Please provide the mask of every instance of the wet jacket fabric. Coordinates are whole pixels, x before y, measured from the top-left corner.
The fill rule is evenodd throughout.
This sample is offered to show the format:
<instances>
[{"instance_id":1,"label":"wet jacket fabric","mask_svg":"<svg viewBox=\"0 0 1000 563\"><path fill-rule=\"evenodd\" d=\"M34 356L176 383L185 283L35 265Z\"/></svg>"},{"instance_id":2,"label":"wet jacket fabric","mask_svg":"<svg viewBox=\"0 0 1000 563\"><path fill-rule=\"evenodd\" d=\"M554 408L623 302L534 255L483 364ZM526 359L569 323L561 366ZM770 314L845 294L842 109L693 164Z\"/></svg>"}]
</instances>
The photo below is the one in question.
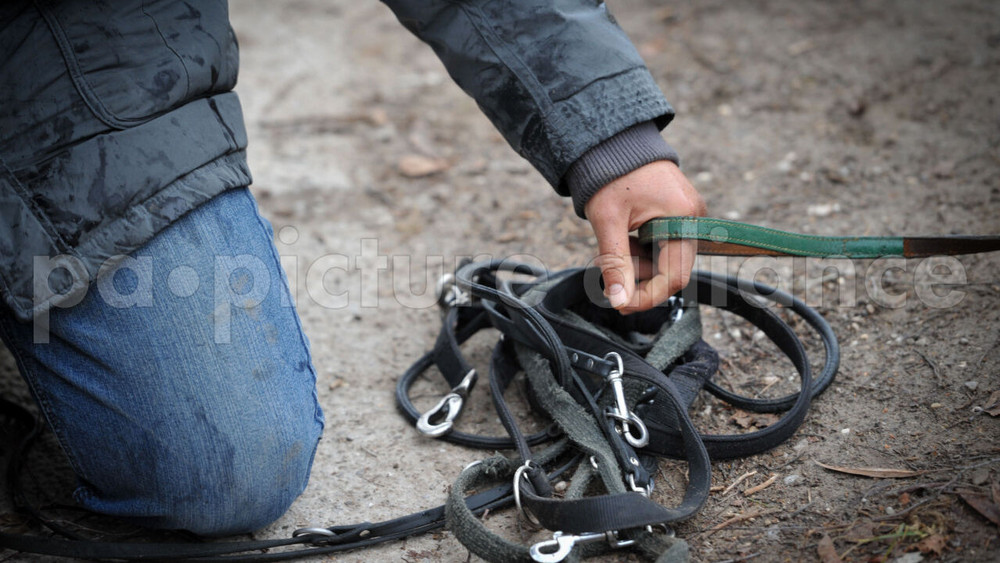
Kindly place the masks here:
<instances>
[{"instance_id":1,"label":"wet jacket fabric","mask_svg":"<svg viewBox=\"0 0 1000 563\"><path fill-rule=\"evenodd\" d=\"M9 309L25 321L52 306L68 302L98 276L101 267L134 250L185 213L223 191L251 183L245 152L247 140L238 97L233 91L238 71L238 48L224 1L179 2L175 0L16 0L0 3L0 293ZM456 82L473 97L513 148L524 157L563 195L568 195L567 171L585 153L636 125L651 121L661 129L674 114L631 44L601 3L591 0L385 0L403 24L435 50Z\"/></svg>"}]
</instances>

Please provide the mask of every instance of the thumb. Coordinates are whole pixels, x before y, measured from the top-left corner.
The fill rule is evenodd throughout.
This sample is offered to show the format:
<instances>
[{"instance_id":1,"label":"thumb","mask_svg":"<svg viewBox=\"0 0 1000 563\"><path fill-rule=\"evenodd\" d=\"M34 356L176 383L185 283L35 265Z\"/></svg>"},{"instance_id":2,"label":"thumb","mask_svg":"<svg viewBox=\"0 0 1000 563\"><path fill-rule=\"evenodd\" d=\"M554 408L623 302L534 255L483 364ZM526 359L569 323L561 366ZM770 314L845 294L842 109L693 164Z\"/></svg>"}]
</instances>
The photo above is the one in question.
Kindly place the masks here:
<instances>
[{"instance_id":1,"label":"thumb","mask_svg":"<svg viewBox=\"0 0 1000 563\"><path fill-rule=\"evenodd\" d=\"M595 263L601 271L604 284L604 294L609 300L612 307L616 309L622 309L630 303L635 292L635 278L633 262L631 258L627 224L618 225L612 218L603 220L592 220L592 224L598 243L599 256L595 259Z\"/></svg>"}]
</instances>

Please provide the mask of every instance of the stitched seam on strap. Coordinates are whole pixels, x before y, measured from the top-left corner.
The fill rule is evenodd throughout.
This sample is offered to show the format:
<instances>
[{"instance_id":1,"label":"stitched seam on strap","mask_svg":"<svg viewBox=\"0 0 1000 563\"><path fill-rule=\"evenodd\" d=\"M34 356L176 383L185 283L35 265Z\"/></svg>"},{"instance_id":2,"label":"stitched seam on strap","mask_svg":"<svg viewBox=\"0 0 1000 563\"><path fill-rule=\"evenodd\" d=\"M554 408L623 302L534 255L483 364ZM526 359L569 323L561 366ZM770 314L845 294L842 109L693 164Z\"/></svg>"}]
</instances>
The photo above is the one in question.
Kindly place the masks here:
<instances>
[{"instance_id":1,"label":"stitched seam on strap","mask_svg":"<svg viewBox=\"0 0 1000 563\"><path fill-rule=\"evenodd\" d=\"M807 240L829 242L838 242L868 240L880 240L880 237L835 237L820 235L806 235L764 227L744 224L727 222L715 219L697 219L677 218L670 221L681 223L705 224L740 229L748 229L786 237ZM888 240L894 237L885 237L884 240Z\"/></svg>"}]
</instances>

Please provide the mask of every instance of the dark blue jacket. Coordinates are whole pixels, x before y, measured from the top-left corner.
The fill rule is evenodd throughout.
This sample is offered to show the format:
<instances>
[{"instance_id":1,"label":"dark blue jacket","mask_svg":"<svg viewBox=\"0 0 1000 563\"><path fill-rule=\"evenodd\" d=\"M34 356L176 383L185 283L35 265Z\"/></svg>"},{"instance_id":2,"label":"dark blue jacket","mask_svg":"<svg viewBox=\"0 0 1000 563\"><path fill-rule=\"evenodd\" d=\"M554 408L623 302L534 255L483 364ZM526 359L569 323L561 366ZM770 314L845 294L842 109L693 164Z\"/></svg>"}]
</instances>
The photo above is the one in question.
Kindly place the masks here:
<instances>
[{"instance_id":1,"label":"dark blue jacket","mask_svg":"<svg viewBox=\"0 0 1000 563\"><path fill-rule=\"evenodd\" d=\"M252 182L245 157L246 137L239 101L233 90L238 72L238 49L225 2L160 0L10 0L0 3L0 291L4 301L22 320L69 299L93 280L104 263L135 250L178 217L225 190ZM673 114L634 48L601 3L589 0L386 0L401 22L436 51L457 83L475 100L510 144L562 194L569 193L564 178L573 163L593 147L636 124L652 121L662 128ZM63 256L65 268L54 268L54 256Z\"/></svg>"}]
</instances>

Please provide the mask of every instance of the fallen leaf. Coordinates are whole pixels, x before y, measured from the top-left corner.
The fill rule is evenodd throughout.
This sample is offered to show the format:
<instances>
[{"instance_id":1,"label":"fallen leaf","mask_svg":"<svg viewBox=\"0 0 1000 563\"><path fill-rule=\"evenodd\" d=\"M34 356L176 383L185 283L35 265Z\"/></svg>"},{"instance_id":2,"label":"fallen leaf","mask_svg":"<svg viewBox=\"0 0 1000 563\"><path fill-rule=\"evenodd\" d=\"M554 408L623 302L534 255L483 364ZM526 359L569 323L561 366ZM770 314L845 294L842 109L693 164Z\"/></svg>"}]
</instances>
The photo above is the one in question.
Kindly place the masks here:
<instances>
[{"instance_id":1,"label":"fallen leaf","mask_svg":"<svg viewBox=\"0 0 1000 563\"><path fill-rule=\"evenodd\" d=\"M822 563L840 563L842 560L837 552L832 540L828 535L824 534L817 546L817 553Z\"/></svg>"},{"instance_id":2,"label":"fallen leaf","mask_svg":"<svg viewBox=\"0 0 1000 563\"><path fill-rule=\"evenodd\" d=\"M998 526L1000 526L1000 507L996 504L987 496L969 491L958 491L958 495L971 507L983 516Z\"/></svg>"},{"instance_id":3,"label":"fallen leaf","mask_svg":"<svg viewBox=\"0 0 1000 563\"><path fill-rule=\"evenodd\" d=\"M754 427L761 429L765 428L774 424L780 420L779 416L767 413L753 413L737 409L731 417L729 421L744 429Z\"/></svg>"},{"instance_id":4,"label":"fallen leaf","mask_svg":"<svg viewBox=\"0 0 1000 563\"><path fill-rule=\"evenodd\" d=\"M739 411L732 416L730 420L737 425L744 429L749 428L753 422L753 418L751 414L743 411Z\"/></svg>"},{"instance_id":5,"label":"fallen leaf","mask_svg":"<svg viewBox=\"0 0 1000 563\"><path fill-rule=\"evenodd\" d=\"M1000 416L1000 390L993 392L990 397L984 410L989 414L994 417Z\"/></svg>"},{"instance_id":6,"label":"fallen leaf","mask_svg":"<svg viewBox=\"0 0 1000 563\"><path fill-rule=\"evenodd\" d=\"M874 523L870 520L861 520L845 534L845 538L852 541L856 541L869 540L875 536L875 530Z\"/></svg>"},{"instance_id":7,"label":"fallen leaf","mask_svg":"<svg viewBox=\"0 0 1000 563\"><path fill-rule=\"evenodd\" d=\"M838 472L874 478L905 478L917 476L925 472L900 469L888 468L866 467L851 467L835 466L829 465L816 461L816 464L826 469Z\"/></svg>"},{"instance_id":8,"label":"fallen leaf","mask_svg":"<svg viewBox=\"0 0 1000 563\"><path fill-rule=\"evenodd\" d=\"M442 172L450 168L450 164L447 160L439 158L432 158L424 156L411 154L401 157L397 164L397 168L402 175L409 178L417 178L431 175Z\"/></svg>"},{"instance_id":9,"label":"fallen leaf","mask_svg":"<svg viewBox=\"0 0 1000 563\"><path fill-rule=\"evenodd\" d=\"M778 415L767 413L756 413L753 418L753 422L755 426L762 429L777 423L781 419Z\"/></svg>"},{"instance_id":10,"label":"fallen leaf","mask_svg":"<svg viewBox=\"0 0 1000 563\"><path fill-rule=\"evenodd\" d=\"M926 554L932 552L937 555L941 555L946 545L946 539L942 536L938 534L932 534L916 544L917 549Z\"/></svg>"}]
</instances>

